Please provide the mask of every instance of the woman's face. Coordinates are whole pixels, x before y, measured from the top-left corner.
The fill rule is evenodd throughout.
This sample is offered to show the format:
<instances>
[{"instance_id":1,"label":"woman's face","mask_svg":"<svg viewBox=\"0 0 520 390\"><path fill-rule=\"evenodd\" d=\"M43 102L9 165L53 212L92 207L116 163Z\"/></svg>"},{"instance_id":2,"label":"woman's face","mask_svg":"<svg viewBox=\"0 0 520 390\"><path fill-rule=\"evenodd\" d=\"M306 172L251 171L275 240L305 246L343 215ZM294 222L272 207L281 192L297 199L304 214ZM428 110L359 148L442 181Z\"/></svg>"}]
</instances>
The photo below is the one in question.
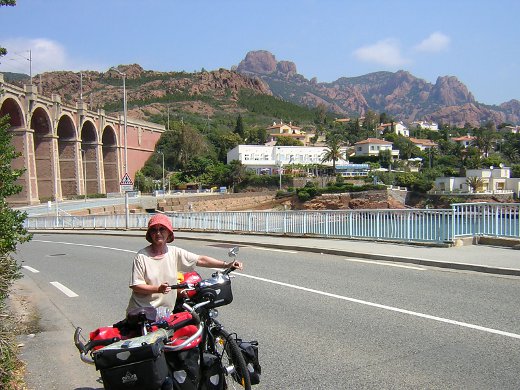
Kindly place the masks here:
<instances>
[{"instance_id":1,"label":"woman's face","mask_svg":"<svg viewBox=\"0 0 520 390\"><path fill-rule=\"evenodd\" d=\"M163 245L167 244L167 241L170 233L168 229L162 225L156 225L149 229L150 235L151 240L153 245Z\"/></svg>"}]
</instances>

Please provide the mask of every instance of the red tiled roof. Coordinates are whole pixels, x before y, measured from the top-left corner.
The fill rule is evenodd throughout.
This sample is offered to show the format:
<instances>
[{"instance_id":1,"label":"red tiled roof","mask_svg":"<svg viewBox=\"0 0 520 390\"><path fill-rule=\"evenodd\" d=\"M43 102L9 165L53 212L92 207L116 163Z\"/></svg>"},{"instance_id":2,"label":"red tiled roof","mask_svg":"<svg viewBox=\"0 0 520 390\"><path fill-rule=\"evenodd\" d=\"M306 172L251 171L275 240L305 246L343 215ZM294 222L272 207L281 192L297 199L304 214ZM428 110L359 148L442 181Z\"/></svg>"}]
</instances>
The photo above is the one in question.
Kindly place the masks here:
<instances>
[{"instance_id":1,"label":"red tiled roof","mask_svg":"<svg viewBox=\"0 0 520 390\"><path fill-rule=\"evenodd\" d=\"M393 143L388 141L374 138L368 138L368 139L355 143L355 145L364 144L371 144L369 143L376 144L393 145Z\"/></svg>"},{"instance_id":2,"label":"red tiled roof","mask_svg":"<svg viewBox=\"0 0 520 390\"><path fill-rule=\"evenodd\" d=\"M463 136L461 137L451 138L452 140L457 142L462 141L472 141L476 139L476 137L472 136Z\"/></svg>"},{"instance_id":3,"label":"red tiled roof","mask_svg":"<svg viewBox=\"0 0 520 390\"><path fill-rule=\"evenodd\" d=\"M411 137L409 139L412 143L421 145L426 146L437 146L437 144L431 140L427 139L418 139Z\"/></svg>"}]
</instances>

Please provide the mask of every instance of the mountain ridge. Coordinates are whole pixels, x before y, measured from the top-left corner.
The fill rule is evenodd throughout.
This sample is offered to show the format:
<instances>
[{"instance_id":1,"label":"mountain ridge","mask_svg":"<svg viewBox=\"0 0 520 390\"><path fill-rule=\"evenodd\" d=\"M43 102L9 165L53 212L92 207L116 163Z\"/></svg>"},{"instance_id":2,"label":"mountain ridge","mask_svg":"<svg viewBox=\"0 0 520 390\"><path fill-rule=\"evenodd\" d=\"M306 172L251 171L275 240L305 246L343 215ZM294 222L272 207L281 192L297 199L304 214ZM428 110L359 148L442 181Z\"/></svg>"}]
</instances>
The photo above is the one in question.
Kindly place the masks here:
<instances>
[{"instance_id":1,"label":"mountain ridge","mask_svg":"<svg viewBox=\"0 0 520 390\"><path fill-rule=\"evenodd\" d=\"M362 115L369 110L386 113L400 120L410 122L414 120L431 120L463 127L467 122L476 127L490 120L497 124L505 122L520 123L520 101L513 99L498 105L487 105L476 101L473 95L463 83L455 76L439 76L434 84L413 76L409 71L401 70L396 72L380 71L352 77L341 77L334 81L319 83L316 78L308 79L297 73L297 65L289 61L277 61L273 54L264 50L248 52L236 68L237 72L260 78L269 85L274 95L296 103L313 106L324 104L330 109L344 115ZM291 69L284 73L283 69Z\"/></svg>"}]
</instances>

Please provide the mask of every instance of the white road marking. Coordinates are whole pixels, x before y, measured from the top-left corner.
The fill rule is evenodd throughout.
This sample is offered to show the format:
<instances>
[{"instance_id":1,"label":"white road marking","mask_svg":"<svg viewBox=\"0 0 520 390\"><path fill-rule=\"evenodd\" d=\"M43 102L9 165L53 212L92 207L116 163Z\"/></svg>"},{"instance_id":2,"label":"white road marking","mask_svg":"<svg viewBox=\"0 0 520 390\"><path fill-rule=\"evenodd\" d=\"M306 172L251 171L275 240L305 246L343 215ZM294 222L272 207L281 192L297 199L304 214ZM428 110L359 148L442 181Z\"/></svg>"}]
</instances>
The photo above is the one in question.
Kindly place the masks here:
<instances>
[{"instance_id":1,"label":"white road marking","mask_svg":"<svg viewBox=\"0 0 520 390\"><path fill-rule=\"evenodd\" d=\"M374 261L357 259L344 259L345 261L354 262L364 263L380 265L385 266L397 267L402 268L417 270L425 271L426 269L424 268L413 266L404 265L387 262Z\"/></svg>"},{"instance_id":2,"label":"white road marking","mask_svg":"<svg viewBox=\"0 0 520 390\"><path fill-rule=\"evenodd\" d=\"M22 266L22 268L26 269L31 272L34 273L39 273L40 271L33 268L29 266Z\"/></svg>"},{"instance_id":3,"label":"white road marking","mask_svg":"<svg viewBox=\"0 0 520 390\"><path fill-rule=\"evenodd\" d=\"M43 240L31 240L34 242L51 243L55 244L72 245L78 246L91 247L103 249L107 249L117 251L127 252L136 254L136 251L124 249L110 247L102 246L87 244L74 243L66 242L51 241Z\"/></svg>"},{"instance_id":4,"label":"white road marking","mask_svg":"<svg viewBox=\"0 0 520 390\"><path fill-rule=\"evenodd\" d=\"M236 275L242 276L248 278L265 282L304 291L329 297L352 302L381 309L395 312L436 321L481 331L517 339L520 339L520 334L513 333L490 328L472 324L431 315L399 308L353 298L304 287L254 276L236 272Z\"/></svg>"},{"instance_id":5,"label":"white road marking","mask_svg":"<svg viewBox=\"0 0 520 390\"><path fill-rule=\"evenodd\" d=\"M280 252L287 253L296 254L299 252L291 250L286 250L270 248L261 247L253 246L246 246L249 248L266 251Z\"/></svg>"},{"instance_id":6,"label":"white road marking","mask_svg":"<svg viewBox=\"0 0 520 390\"><path fill-rule=\"evenodd\" d=\"M499 330L445 318L408 310L353 298L304 287L245 274L237 271L236 275L273 284L279 285L329 297L352 302L381 309L409 315L449 324L486 332L516 339L520 339L520 334L513 333ZM135 251L101 246L63 242L39 240L32 240L32 241L48 243L55 243L67 245L74 245L90 247L95 247L105 249L135 253ZM76 294L57 282L52 282L52 284L56 283L76 296Z\"/></svg>"},{"instance_id":7,"label":"white road marking","mask_svg":"<svg viewBox=\"0 0 520 390\"><path fill-rule=\"evenodd\" d=\"M78 297L78 295L74 292L60 283L58 282L50 282L50 284L54 286L60 290L62 292L69 297Z\"/></svg>"}]
</instances>

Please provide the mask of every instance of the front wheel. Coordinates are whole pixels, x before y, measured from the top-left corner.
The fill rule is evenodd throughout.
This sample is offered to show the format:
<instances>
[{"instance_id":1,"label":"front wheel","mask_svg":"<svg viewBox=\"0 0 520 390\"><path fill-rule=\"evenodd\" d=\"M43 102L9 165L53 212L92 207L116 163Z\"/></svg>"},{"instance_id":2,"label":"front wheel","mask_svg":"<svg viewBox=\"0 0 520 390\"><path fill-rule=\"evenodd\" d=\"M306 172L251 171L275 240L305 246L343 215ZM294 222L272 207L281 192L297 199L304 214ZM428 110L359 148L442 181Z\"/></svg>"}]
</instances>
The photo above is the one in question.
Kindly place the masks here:
<instances>
[{"instance_id":1,"label":"front wheel","mask_svg":"<svg viewBox=\"0 0 520 390\"><path fill-rule=\"evenodd\" d=\"M216 328L212 330L214 338L216 351L219 355L228 389L242 389L251 390L251 386L249 372L245 361L241 351L234 337L222 328Z\"/></svg>"}]
</instances>

